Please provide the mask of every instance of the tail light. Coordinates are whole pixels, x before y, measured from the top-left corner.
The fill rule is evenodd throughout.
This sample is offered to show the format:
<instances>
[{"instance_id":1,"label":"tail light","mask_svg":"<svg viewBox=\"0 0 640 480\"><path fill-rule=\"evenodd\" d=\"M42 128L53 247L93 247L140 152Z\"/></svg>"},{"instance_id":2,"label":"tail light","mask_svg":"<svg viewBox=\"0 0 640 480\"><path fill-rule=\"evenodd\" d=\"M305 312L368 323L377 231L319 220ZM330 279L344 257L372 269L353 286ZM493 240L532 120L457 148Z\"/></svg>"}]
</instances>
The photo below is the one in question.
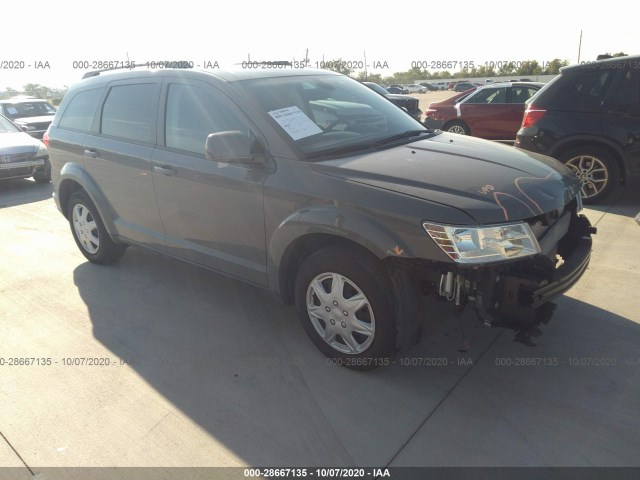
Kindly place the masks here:
<instances>
[{"instance_id":1,"label":"tail light","mask_svg":"<svg viewBox=\"0 0 640 480\"><path fill-rule=\"evenodd\" d=\"M427 107L424 113L425 117L429 117L433 119L435 119L435 114L436 114L438 110L433 108Z\"/></svg>"},{"instance_id":2,"label":"tail light","mask_svg":"<svg viewBox=\"0 0 640 480\"><path fill-rule=\"evenodd\" d=\"M42 140L42 141L48 149L49 145L49 136L48 129L47 129L44 134Z\"/></svg>"},{"instance_id":3,"label":"tail light","mask_svg":"<svg viewBox=\"0 0 640 480\"><path fill-rule=\"evenodd\" d=\"M525 111L522 123L522 128L528 128L533 126L546 114L546 110L542 109L537 109L535 106L531 105Z\"/></svg>"}]
</instances>

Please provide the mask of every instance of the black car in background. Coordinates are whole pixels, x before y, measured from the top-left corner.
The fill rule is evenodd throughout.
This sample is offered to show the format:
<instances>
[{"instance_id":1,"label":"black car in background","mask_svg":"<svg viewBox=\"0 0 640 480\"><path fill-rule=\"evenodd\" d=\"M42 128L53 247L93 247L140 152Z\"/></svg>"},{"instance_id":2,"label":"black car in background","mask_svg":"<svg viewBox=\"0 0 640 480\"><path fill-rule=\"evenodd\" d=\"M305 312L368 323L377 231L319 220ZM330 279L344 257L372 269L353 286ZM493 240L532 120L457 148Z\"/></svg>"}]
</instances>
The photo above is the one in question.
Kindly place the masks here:
<instances>
[{"instance_id":1,"label":"black car in background","mask_svg":"<svg viewBox=\"0 0 640 480\"><path fill-rule=\"evenodd\" d=\"M363 84L386 98L399 107L405 109L414 118L419 121L422 114L422 112L419 108L419 100L414 97L406 95L388 93L384 88L377 84L372 82L363 82Z\"/></svg>"},{"instance_id":2,"label":"black car in background","mask_svg":"<svg viewBox=\"0 0 640 480\"><path fill-rule=\"evenodd\" d=\"M419 84L427 89L427 91L437 91L439 90L435 85L424 82Z\"/></svg>"},{"instance_id":3,"label":"black car in background","mask_svg":"<svg viewBox=\"0 0 640 480\"><path fill-rule=\"evenodd\" d=\"M611 193L620 182L627 184L640 177L640 56L627 56L562 68L560 74L528 101L522 125L517 135L516 147L552 156L563 162L574 171L581 182L582 197L586 203L598 203Z\"/></svg>"},{"instance_id":4,"label":"black car in background","mask_svg":"<svg viewBox=\"0 0 640 480\"><path fill-rule=\"evenodd\" d=\"M409 92L407 89L401 86L392 85L385 89L389 92L387 93L396 94L408 94Z\"/></svg>"},{"instance_id":5,"label":"black car in background","mask_svg":"<svg viewBox=\"0 0 640 480\"><path fill-rule=\"evenodd\" d=\"M473 88L479 86L470 82L457 82L452 88L454 91L459 92L463 92Z\"/></svg>"},{"instance_id":6,"label":"black car in background","mask_svg":"<svg viewBox=\"0 0 640 480\"><path fill-rule=\"evenodd\" d=\"M31 97L15 97L10 99L0 100L0 113L15 123L33 137L42 139L45 132L51 123L56 113L56 109L44 99L39 99Z\"/></svg>"}]
</instances>

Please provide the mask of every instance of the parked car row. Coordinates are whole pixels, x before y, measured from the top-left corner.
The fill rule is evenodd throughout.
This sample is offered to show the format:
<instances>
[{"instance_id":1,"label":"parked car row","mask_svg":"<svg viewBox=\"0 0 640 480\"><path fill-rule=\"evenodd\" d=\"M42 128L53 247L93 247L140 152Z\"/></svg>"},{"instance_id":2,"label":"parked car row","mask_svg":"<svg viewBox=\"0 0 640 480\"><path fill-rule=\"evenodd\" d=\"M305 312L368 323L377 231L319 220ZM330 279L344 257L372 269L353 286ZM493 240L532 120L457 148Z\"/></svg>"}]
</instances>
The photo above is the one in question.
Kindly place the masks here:
<instances>
[{"instance_id":1,"label":"parked car row","mask_svg":"<svg viewBox=\"0 0 640 480\"><path fill-rule=\"evenodd\" d=\"M416 120L420 121L423 112L419 109L419 100L416 98L408 95L394 94L390 93L378 84L371 82L363 82L363 84L386 98L399 107L405 110Z\"/></svg>"}]
</instances>

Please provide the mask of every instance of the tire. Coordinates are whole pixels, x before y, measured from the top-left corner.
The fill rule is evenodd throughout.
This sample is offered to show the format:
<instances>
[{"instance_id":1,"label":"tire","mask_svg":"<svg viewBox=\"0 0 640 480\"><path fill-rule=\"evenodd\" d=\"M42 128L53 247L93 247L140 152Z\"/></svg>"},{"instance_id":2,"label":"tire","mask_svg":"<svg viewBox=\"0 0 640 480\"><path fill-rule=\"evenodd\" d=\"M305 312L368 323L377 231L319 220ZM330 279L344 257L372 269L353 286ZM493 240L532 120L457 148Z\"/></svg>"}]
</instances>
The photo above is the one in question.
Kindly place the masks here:
<instances>
[{"instance_id":1,"label":"tire","mask_svg":"<svg viewBox=\"0 0 640 480\"><path fill-rule=\"evenodd\" d=\"M97 264L109 264L117 262L123 256L126 246L113 242L107 231L95 205L85 192L81 190L72 194L68 204L67 215L73 237L82 254L90 261Z\"/></svg>"},{"instance_id":2,"label":"tire","mask_svg":"<svg viewBox=\"0 0 640 480\"><path fill-rule=\"evenodd\" d=\"M597 204L602 201L614 191L620 179L620 172L616 159L607 151L601 148L594 146L586 146L584 147L577 147L567 151L560 155L559 159L572 170L573 170L581 182L582 199L585 204Z\"/></svg>"},{"instance_id":3,"label":"tire","mask_svg":"<svg viewBox=\"0 0 640 480\"><path fill-rule=\"evenodd\" d=\"M332 246L323 249L311 255L304 260L297 273L295 287L295 299L300 320L306 332L316 347L330 359L332 363L356 370L370 370L389 363L394 354L397 337L392 288L387 276L375 257L371 257L354 249ZM338 281L342 282L342 291L333 290ZM349 305L359 296L359 305Z\"/></svg>"},{"instance_id":4,"label":"tire","mask_svg":"<svg viewBox=\"0 0 640 480\"><path fill-rule=\"evenodd\" d=\"M34 179L36 183L47 183L51 182L51 168L48 164L45 167L35 171L33 175L33 179Z\"/></svg>"},{"instance_id":5,"label":"tire","mask_svg":"<svg viewBox=\"0 0 640 480\"><path fill-rule=\"evenodd\" d=\"M463 122L459 121L452 121L447 124L444 129L446 131L463 135L470 135L470 130L467 125Z\"/></svg>"}]
</instances>

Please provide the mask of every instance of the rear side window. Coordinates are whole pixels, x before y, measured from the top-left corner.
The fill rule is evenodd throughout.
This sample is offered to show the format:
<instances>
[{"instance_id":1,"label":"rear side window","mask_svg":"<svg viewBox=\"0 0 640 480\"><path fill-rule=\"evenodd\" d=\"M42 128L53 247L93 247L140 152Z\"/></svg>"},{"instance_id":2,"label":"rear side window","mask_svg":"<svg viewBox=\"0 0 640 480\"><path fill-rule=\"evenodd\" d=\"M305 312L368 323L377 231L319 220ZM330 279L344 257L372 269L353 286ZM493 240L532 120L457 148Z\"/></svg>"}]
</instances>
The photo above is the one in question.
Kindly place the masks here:
<instances>
[{"instance_id":1,"label":"rear side window","mask_svg":"<svg viewBox=\"0 0 640 480\"><path fill-rule=\"evenodd\" d=\"M94 89L80 92L73 97L64 112L62 117L59 122L58 127L63 129L76 130L85 132L90 129L100 98L102 89Z\"/></svg>"},{"instance_id":2,"label":"rear side window","mask_svg":"<svg viewBox=\"0 0 640 480\"><path fill-rule=\"evenodd\" d=\"M506 103L506 88L486 88L478 91L473 97L469 99L466 103L473 104L491 104Z\"/></svg>"},{"instance_id":3,"label":"rear side window","mask_svg":"<svg viewBox=\"0 0 640 480\"><path fill-rule=\"evenodd\" d=\"M135 84L114 86L110 90L102 110L101 129L102 134L146 143L151 141L152 124L154 116L154 109L155 89L153 84Z\"/></svg>"}]
</instances>

